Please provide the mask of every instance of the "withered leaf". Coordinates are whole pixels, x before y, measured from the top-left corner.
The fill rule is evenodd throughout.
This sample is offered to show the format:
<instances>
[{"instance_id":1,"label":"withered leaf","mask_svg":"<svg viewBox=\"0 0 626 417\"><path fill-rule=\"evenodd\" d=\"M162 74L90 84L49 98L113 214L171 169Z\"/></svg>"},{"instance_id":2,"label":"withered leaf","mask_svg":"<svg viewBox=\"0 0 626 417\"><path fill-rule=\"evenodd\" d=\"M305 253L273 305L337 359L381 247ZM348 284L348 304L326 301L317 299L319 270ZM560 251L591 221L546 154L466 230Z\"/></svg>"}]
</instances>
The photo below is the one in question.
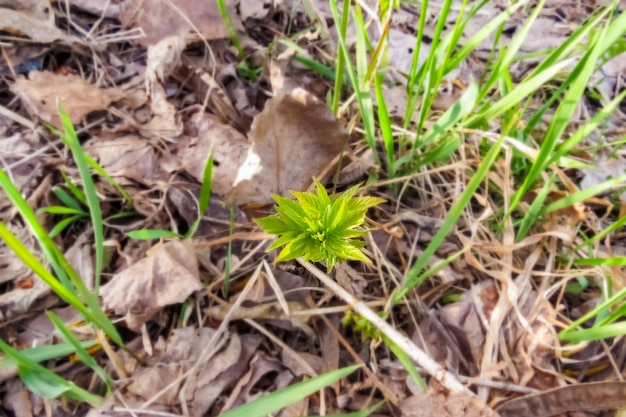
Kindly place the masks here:
<instances>
[{"instance_id":1,"label":"withered leaf","mask_svg":"<svg viewBox=\"0 0 626 417\"><path fill-rule=\"evenodd\" d=\"M182 168L195 178L198 182L202 183L205 167L212 149L214 162L212 181L212 192L223 195L231 190L237 174L238 168L242 165L249 147L249 143L245 137L230 125L223 124L214 116L204 113L196 113L190 118L189 125L196 133L195 137L182 140L178 145L177 157Z\"/></svg>"},{"instance_id":2,"label":"withered leaf","mask_svg":"<svg viewBox=\"0 0 626 417\"><path fill-rule=\"evenodd\" d=\"M135 41L140 44L145 46L154 44L167 37L179 35L191 35L197 38L201 37L206 40L211 40L228 38L228 32L220 14L217 3L213 1L191 0L131 0L124 2L119 14L120 20L124 26L140 27L146 36ZM224 1L230 9L231 16L236 16L235 2L231 0ZM241 23L234 19L233 20L237 29L243 30Z\"/></svg>"},{"instance_id":3,"label":"withered leaf","mask_svg":"<svg viewBox=\"0 0 626 417\"><path fill-rule=\"evenodd\" d=\"M26 107L36 116L58 128L62 127L58 114L57 101L61 101L65 107L73 124L80 122L89 112L105 109L113 102L124 98L124 92L116 88L100 88L90 83L77 75L64 75L46 71L30 71L28 78L19 76L10 88L12 92L19 96Z\"/></svg>"},{"instance_id":4,"label":"withered leaf","mask_svg":"<svg viewBox=\"0 0 626 417\"><path fill-rule=\"evenodd\" d=\"M271 193L288 196L290 191L302 191L311 184L312 177L318 175L342 150L348 139L347 133L324 103L302 88L296 88L286 93L281 91L266 103L264 110L255 118L249 135L252 145L243 164L239 169L232 192L227 197L228 202L237 205L253 203L268 204L272 202Z\"/></svg>"},{"instance_id":5,"label":"withered leaf","mask_svg":"<svg viewBox=\"0 0 626 417\"><path fill-rule=\"evenodd\" d=\"M115 276L111 281L102 287L100 292L105 306L115 310L116 314L126 314L127 323L129 328L136 330L164 306L182 302L193 292L202 288L199 278L198 262L193 244L190 240L182 241L175 240L166 243L154 250L151 255L141 260Z\"/></svg>"},{"instance_id":6,"label":"withered leaf","mask_svg":"<svg viewBox=\"0 0 626 417\"><path fill-rule=\"evenodd\" d=\"M580 411L612 410L626 407L626 382L612 382L605 381L601 382L585 383L556 388L546 391L521 397L507 402L495 409L501 417L531 416L538 417L548 417L558 415L565 412Z\"/></svg>"}]
</instances>

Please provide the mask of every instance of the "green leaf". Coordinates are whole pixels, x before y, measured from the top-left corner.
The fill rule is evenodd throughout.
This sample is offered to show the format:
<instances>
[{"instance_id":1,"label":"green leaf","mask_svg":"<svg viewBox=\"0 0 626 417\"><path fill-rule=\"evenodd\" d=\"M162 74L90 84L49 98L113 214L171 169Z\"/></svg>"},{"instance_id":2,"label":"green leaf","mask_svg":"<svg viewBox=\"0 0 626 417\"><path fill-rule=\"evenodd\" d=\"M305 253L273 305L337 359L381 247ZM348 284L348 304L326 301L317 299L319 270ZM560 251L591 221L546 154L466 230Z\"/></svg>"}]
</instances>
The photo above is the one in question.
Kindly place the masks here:
<instances>
[{"instance_id":1,"label":"green leaf","mask_svg":"<svg viewBox=\"0 0 626 417\"><path fill-rule=\"evenodd\" d=\"M222 414L221 417L264 417L308 396L309 395L349 375L361 366L355 364L354 366L343 368L320 375L309 380L303 381L257 399L235 409Z\"/></svg>"}]
</instances>

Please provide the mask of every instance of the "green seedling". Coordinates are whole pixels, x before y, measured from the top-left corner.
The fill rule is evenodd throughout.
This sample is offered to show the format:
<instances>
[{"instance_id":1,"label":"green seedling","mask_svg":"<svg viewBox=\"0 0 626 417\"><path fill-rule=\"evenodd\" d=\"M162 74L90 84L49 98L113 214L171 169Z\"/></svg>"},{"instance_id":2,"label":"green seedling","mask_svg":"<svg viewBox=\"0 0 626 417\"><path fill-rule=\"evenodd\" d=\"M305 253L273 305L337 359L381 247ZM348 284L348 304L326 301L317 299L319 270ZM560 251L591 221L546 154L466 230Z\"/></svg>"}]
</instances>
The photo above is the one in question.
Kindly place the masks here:
<instances>
[{"instance_id":1,"label":"green seedling","mask_svg":"<svg viewBox=\"0 0 626 417\"><path fill-rule=\"evenodd\" d=\"M284 246L275 262L287 261L302 257L307 261L319 262L326 261L328 272L337 263L347 260L356 260L369 263L370 261L361 250L365 243L357 239L367 232L363 227L367 209L385 201L375 197L354 197L358 184L343 193L329 196L323 185L316 180L316 193L292 192L297 201L273 194L278 214L254 220L264 231L280 237L267 249L270 251Z\"/></svg>"},{"instance_id":2,"label":"green seedling","mask_svg":"<svg viewBox=\"0 0 626 417\"><path fill-rule=\"evenodd\" d=\"M368 339L372 339L376 340L381 338L381 333L370 321L363 317L350 311L347 311L342 320L342 325L345 327L351 326L354 331L361 333L361 338L362 342L366 342ZM385 319L387 315L383 310L377 313L381 318Z\"/></svg>"}]
</instances>

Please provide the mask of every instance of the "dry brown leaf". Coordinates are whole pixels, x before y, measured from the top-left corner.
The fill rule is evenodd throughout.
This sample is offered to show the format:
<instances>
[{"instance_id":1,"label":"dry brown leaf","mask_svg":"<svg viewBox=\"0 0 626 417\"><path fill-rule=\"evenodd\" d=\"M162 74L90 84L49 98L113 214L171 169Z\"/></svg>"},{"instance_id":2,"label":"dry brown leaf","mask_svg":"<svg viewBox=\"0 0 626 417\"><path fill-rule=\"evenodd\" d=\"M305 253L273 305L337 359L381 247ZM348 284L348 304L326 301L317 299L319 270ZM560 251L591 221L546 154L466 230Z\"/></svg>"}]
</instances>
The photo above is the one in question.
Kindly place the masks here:
<instances>
[{"instance_id":1,"label":"dry brown leaf","mask_svg":"<svg viewBox=\"0 0 626 417\"><path fill-rule=\"evenodd\" d=\"M135 135L128 135L109 140L100 139L96 138L85 145L85 151L91 156L96 159L106 172L114 178L118 178L122 177L136 181L140 183L144 183L155 176L158 170L158 161L156 151L147 140Z\"/></svg>"},{"instance_id":2,"label":"dry brown leaf","mask_svg":"<svg viewBox=\"0 0 626 417\"><path fill-rule=\"evenodd\" d=\"M546 417L555 416L565 412L584 411L612 410L626 407L626 382L621 382L601 381L603 382L575 384L521 397L507 402L496 408L501 417L514 417L521 416Z\"/></svg>"},{"instance_id":3,"label":"dry brown leaf","mask_svg":"<svg viewBox=\"0 0 626 417\"><path fill-rule=\"evenodd\" d=\"M276 360L270 358L261 352L255 354L250 363L250 370L244 375L240 379L237 384L233 389L233 392L221 411L223 412L249 402L253 399L251 392L258 381L269 372L280 372L283 368L281 364Z\"/></svg>"},{"instance_id":4,"label":"dry brown leaf","mask_svg":"<svg viewBox=\"0 0 626 417\"><path fill-rule=\"evenodd\" d=\"M0 30L7 32L13 35L26 37L37 43L51 43L59 41L63 43L67 43L78 39L72 39L64 32L56 27L53 19L49 19L37 8L30 10L13 10L9 8L0 8Z\"/></svg>"},{"instance_id":5,"label":"dry brown leaf","mask_svg":"<svg viewBox=\"0 0 626 417\"><path fill-rule=\"evenodd\" d=\"M85 283L90 290L93 290L94 284L95 271L91 249L91 235L92 231L89 230L82 233L75 241L65 254L67 260Z\"/></svg>"},{"instance_id":6,"label":"dry brown leaf","mask_svg":"<svg viewBox=\"0 0 626 417\"><path fill-rule=\"evenodd\" d=\"M105 109L113 102L124 98L124 92L116 88L109 88L105 89L99 88L76 75L63 75L45 71L31 71L27 77L19 76L9 89L19 96L24 104L31 113L58 128L62 127L58 114L57 101L62 102L73 124L79 123L89 112Z\"/></svg>"},{"instance_id":7,"label":"dry brown leaf","mask_svg":"<svg viewBox=\"0 0 626 417\"><path fill-rule=\"evenodd\" d=\"M72 6L97 16L101 16L112 19L118 19L119 14L120 10L120 5L112 2L97 0L69 0L69 2ZM64 0L56 0L59 1L66 1Z\"/></svg>"},{"instance_id":8,"label":"dry brown leaf","mask_svg":"<svg viewBox=\"0 0 626 417\"><path fill-rule=\"evenodd\" d=\"M141 126L140 133L147 137L172 139L180 136L183 130L183 125L180 117L174 105L168 101L168 97L165 86L165 81L178 65L182 51L185 45L184 40L181 36L172 36L163 39L148 48L148 58L145 76L146 82L146 92L149 98L150 108L152 112L152 119L147 123Z\"/></svg>"},{"instance_id":9,"label":"dry brown leaf","mask_svg":"<svg viewBox=\"0 0 626 417\"><path fill-rule=\"evenodd\" d=\"M146 258L142 259L117 275L108 283L102 287L100 292L105 306L115 310L116 314L125 314L127 322L129 328L136 330L164 306L182 302L193 292L202 288L199 278L198 263L193 244L190 240L182 241L174 240L159 246Z\"/></svg>"},{"instance_id":10,"label":"dry brown leaf","mask_svg":"<svg viewBox=\"0 0 626 417\"><path fill-rule=\"evenodd\" d=\"M186 384L189 388L185 398L193 399L190 405L191 416L198 417L204 416L217 398L228 388L241 380L244 373L248 367L251 359L261 342L261 338L257 335L245 334L240 336L235 334L227 347L198 370L196 382ZM236 352L230 347L239 344L240 348Z\"/></svg>"},{"instance_id":11,"label":"dry brown leaf","mask_svg":"<svg viewBox=\"0 0 626 417\"><path fill-rule=\"evenodd\" d=\"M489 409L484 407L479 400L461 392L451 394L445 391L441 386L431 383L425 391L412 396L402 401L399 405L402 417L481 417L492 416L495 414ZM525 414L529 416L533 414Z\"/></svg>"},{"instance_id":12,"label":"dry brown leaf","mask_svg":"<svg viewBox=\"0 0 626 417\"><path fill-rule=\"evenodd\" d=\"M348 139L347 133L324 103L302 88L297 88L288 93L280 92L266 103L264 110L255 118L249 136L252 142L245 161L239 169L234 187L227 199L231 204L238 205L253 203L268 204L272 202L271 193L287 196L291 190L302 191L311 184L313 176L317 176L331 161L339 155Z\"/></svg>"},{"instance_id":13,"label":"dry brown leaf","mask_svg":"<svg viewBox=\"0 0 626 417\"><path fill-rule=\"evenodd\" d=\"M225 39L229 36L220 14L216 1L188 0L130 0L123 3L119 16L120 20L124 26L138 27L142 29L146 36L135 41L144 46L152 45L170 36L188 36L192 40L201 38L208 40ZM243 26L236 18L235 1L227 0L225 2L229 8L234 23L238 30L243 30Z\"/></svg>"},{"instance_id":14,"label":"dry brown leaf","mask_svg":"<svg viewBox=\"0 0 626 417\"><path fill-rule=\"evenodd\" d=\"M213 116L205 113L196 113L190 119L188 128L195 133L195 137L181 138L181 142L177 144L178 150L177 155L181 169L185 170L199 182L203 182L204 171L209 155L212 149L214 162L212 181L212 192L221 195L228 193L232 188L238 169L242 164L246 156L247 151L250 145L246 138L231 126L223 123Z\"/></svg>"}]
</instances>

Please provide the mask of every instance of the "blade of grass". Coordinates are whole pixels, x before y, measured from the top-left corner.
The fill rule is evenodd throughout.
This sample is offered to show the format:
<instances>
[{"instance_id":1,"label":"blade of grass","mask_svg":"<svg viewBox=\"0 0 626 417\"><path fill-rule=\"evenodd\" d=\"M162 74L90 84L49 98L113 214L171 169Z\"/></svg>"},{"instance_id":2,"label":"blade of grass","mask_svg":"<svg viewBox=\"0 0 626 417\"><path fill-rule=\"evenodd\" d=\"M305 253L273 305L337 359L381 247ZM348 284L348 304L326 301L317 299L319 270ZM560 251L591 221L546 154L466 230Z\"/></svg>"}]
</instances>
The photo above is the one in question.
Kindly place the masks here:
<instances>
[{"instance_id":1,"label":"blade of grass","mask_svg":"<svg viewBox=\"0 0 626 417\"><path fill-rule=\"evenodd\" d=\"M51 399L63 395L76 400L90 404L93 407L99 407L102 402L102 398L98 396L94 395L57 375L53 372L39 364L23 357L20 352L14 349L2 340L0 340L0 349L9 357L17 363L18 368L18 372L22 381L30 391L44 398Z\"/></svg>"},{"instance_id":2,"label":"blade of grass","mask_svg":"<svg viewBox=\"0 0 626 417\"><path fill-rule=\"evenodd\" d=\"M48 311L47 314L49 318L65 343L70 344L75 349L78 359L94 371L106 386L107 388L107 394L109 394L113 388L114 384L112 379L106 372L87 351L80 343L80 342L60 318L53 311Z\"/></svg>"},{"instance_id":3,"label":"blade of grass","mask_svg":"<svg viewBox=\"0 0 626 417\"><path fill-rule=\"evenodd\" d=\"M339 369L318 376L309 380L303 381L257 399L235 409L222 414L221 417L264 417L279 410L316 392L340 379L349 375L361 366L358 365L348 367Z\"/></svg>"},{"instance_id":4,"label":"blade of grass","mask_svg":"<svg viewBox=\"0 0 626 417\"><path fill-rule=\"evenodd\" d=\"M335 72L335 81L334 85L332 103L331 107L333 114L338 115L339 104L343 87L343 75L345 67L345 63L346 56L343 52L341 46L337 51L337 62ZM344 2L342 12L341 19L338 30L339 39L344 40L344 44L347 34L347 29L350 12L349 13L350 2ZM337 15L334 13L335 22L337 22Z\"/></svg>"},{"instance_id":5,"label":"blade of grass","mask_svg":"<svg viewBox=\"0 0 626 417\"><path fill-rule=\"evenodd\" d=\"M71 282L77 287L78 291L87 303L88 308L83 304L76 294L66 287L51 274L23 244L6 227L3 222L0 222L0 236L14 253L61 298L80 312L86 320L91 322L100 328L115 342L120 346L125 347L121 337L113 325L97 303L97 299L88 290L80 278L71 276ZM63 262L67 263L67 260L63 257Z\"/></svg>"},{"instance_id":6,"label":"blade of grass","mask_svg":"<svg viewBox=\"0 0 626 417\"><path fill-rule=\"evenodd\" d=\"M99 292L101 274L104 267L104 259L105 255L104 246L104 229L100 204L84 150L82 149L75 130L70 118L62 103L58 102L58 109L59 115L64 131L61 139L70 150L77 167L82 180L87 204L91 219L94 236L95 256L95 269L94 290L96 297Z\"/></svg>"},{"instance_id":7,"label":"blade of grass","mask_svg":"<svg viewBox=\"0 0 626 417\"><path fill-rule=\"evenodd\" d=\"M622 176L617 178L611 179L595 185L586 189L581 190L556 201L550 204L545 208L544 213L549 213L572 205L576 203L582 202L603 192L607 191L624 184L626 181L626 176Z\"/></svg>"},{"instance_id":8,"label":"blade of grass","mask_svg":"<svg viewBox=\"0 0 626 417\"><path fill-rule=\"evenodd\" d=\"M437 248L441 245L452 230L463 211L472 199L474 194L486 176L491 166L495 161L500 152L501 148L506 136L507 129L488 151L476 172L472 177L463 193L447 214L444 222L422 254L408 272L406 279L402 287L393 299L395 303L399 302L409 291L419 283L420 274L427 264L430 258L434 255Z\"/></svg>"},{"instance_id":9,"label":"blade of grass","mask_svg":"<svg viewBox=\"0 0 626 417\"><path fill-rule=\"evenodd\" d=\"M20 355L26 360L38 363L49 360L70 355L76 352L74 346L67 344L61 344L40 346L19 351ZM11 357L4 357L0 362L0 369L4 369L12 366L16 366L17 362ZM79 342L82 348L87 349L96 345L98 343L94 340L90 340Z\"/></svg>"}]
</instances>

